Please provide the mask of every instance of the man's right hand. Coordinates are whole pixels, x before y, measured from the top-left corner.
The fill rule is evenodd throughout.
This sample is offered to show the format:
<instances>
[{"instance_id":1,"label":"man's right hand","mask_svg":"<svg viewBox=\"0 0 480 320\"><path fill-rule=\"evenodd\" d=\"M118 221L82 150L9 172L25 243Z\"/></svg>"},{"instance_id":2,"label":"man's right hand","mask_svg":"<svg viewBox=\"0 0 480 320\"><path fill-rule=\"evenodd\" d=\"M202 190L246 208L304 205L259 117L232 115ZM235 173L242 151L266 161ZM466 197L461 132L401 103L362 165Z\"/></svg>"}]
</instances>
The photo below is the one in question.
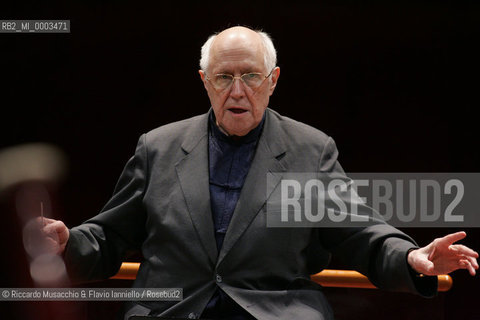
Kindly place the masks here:
<instances>
[{"instance_id":1,"label":"man's right hand","mask_svg":"<svg viewBox=\"0 0 480 320\"><path fill-rule=\"evenodd\" d=\"M53 253L60 255L64 252L67 243L69 238L69 231L65 224L61 221L47 218L38 217L37 222L40 227L43 237L41 246L44 252Z\"/></svg>"}]
</instances>

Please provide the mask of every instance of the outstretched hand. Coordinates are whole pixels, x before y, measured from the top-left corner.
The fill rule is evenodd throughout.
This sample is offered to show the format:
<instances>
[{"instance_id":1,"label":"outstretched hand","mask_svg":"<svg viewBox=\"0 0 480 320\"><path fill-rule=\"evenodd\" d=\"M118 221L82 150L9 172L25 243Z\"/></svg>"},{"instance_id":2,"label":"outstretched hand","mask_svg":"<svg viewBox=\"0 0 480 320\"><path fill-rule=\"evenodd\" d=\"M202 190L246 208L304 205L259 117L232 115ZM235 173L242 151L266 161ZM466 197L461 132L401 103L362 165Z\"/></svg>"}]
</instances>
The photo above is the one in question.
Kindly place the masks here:
<instances>
[{"instance_id":1,"label":"outstretched hand","mask_svg":"<svg viewBox=\"0 0 480 320\"><path fill-rule=\"evenodd\" d=\"M407 260L411 267L416 271L422 274L429 275L434 275L447 274L458 269L467 269L472 276L476 274L475 270L479 268L479 266L476 259L479 257L478 253L471 249L463 245L454 243L466 237L466 233L462 231L447 235L441 238L436 239L426 246L412 251L408 255Z\"/></svg>"}]
</instances>

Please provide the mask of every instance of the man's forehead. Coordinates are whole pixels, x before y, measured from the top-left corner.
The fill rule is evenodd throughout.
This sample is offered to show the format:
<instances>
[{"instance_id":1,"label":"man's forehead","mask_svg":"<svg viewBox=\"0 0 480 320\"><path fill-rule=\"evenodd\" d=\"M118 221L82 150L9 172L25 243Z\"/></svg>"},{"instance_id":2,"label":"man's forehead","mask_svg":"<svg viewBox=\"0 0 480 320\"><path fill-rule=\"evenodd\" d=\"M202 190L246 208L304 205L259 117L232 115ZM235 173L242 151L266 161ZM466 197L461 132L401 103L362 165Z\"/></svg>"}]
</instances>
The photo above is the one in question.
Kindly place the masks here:
<instances>
[{"instance_id":1,"label":"man's forehead","mask_svg":"<svg viewBox=\"0 0 480 320\"><path fill-rule=\"evenodd\" d=\"M211 71L218 72L226 72L233 73L237 71L244 72L257 71L261 71L264 67L264 62L262 54L249 51L241 50L231 50L227 51L219 51L216 55L212 55L211 62Z\"/></svg>"},{"instance_id":2,"label":"man's forehead","mask_svg":"<svg viewBox=\"0 0 480 320\"><path fill-rule=\"evenodd\" d=\"M213 50L211 54L213 59L222 62L230 61L234 62L249 61L255 61L263 56L261 50L256 50L250 47L237 47L235 48L225 48L214 51Z\"/></svg>"},{"instance_id":3,"label":"man's forehead","mask_svg":"<svg viewBox=\"0 0 480 320\"><path fill-rule=\"evenodd\" d=\"M263 46L259 37L251 37L249 36L233 34L234 35L223 36L215 39L210 51L211 59L211 66L216 69L233 63L238 66L242 66L247 69L250 68L259 68L263 67L263 58L264 54Z\"/></svg>"}]
</instances>

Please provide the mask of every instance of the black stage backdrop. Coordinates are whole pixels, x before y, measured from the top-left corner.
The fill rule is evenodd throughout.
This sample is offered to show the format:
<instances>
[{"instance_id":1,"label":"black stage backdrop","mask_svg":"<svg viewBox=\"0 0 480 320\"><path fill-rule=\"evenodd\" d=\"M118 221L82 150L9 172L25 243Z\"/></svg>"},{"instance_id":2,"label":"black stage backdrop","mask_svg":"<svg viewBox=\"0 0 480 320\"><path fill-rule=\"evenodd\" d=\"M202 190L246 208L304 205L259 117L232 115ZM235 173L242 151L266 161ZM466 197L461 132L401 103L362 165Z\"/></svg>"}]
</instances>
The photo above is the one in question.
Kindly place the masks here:
<instances>
[{"instance_id":1,"label":"black stage backdrop","mask_svg":"<svg viewBox=\"0 0 480 320\"><path fill-rule=\"evenodd\" d=\"M223 4L203 3L120 1L96 1L45 3L41 1L0 7L0 19L71 19L71 34L0 34L0 149L29 142L48 142L61 148L68 156L69 170L65 180L51 188L54 199L53 217L62 219L71 227L96 214L107 200L125 163L133 153L139 135L163 124L206 112L210 104L197 73L200 47L210 34L229 26L242 25L263 29L272 35L277 49L281 78L269 106L282 114L311 125L334 137L340 150L340 161L347 172L478 172L480 161L478 126L479 32L480 4L476 1L407 1L379 4L350 1L281 4L277 2L237 1ZM464 270L453 273L454 285L452 290L433 299L424 299L410 295L358 289L325 289L339 319L480 319L478 308L479 277L470 278ZM6 193L2 198L1 267L1 287L32 286L21 241L21 227L14 214L14 201ZM2 319L44 319L74 318L111 319L119 307L118 303L60 303L1 303ZM404 229L423 246L434 238L456 229ZM480 251L480 230L466 227L468 236L464 243ZM131 284L106 282L99 286L127 286Z\"/></svg>"}]
</instances>

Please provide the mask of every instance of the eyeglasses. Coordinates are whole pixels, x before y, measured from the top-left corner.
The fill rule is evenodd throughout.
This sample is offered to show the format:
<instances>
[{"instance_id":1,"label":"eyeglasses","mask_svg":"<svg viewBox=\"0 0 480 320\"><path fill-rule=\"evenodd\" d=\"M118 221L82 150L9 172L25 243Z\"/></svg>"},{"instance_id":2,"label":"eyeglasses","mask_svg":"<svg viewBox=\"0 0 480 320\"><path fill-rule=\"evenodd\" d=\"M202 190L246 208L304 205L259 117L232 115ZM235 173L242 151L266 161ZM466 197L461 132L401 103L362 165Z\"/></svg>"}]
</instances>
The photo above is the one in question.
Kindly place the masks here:
<instances>
[{"instance_id":1,"label":"eyeglasses","mask_svg":"<svg viewBox=\"0 0 480 320\"><path fill-rule=\"evenodd\" d=\"M225 90L231 86L234 83L235 79L239 79L247 86L254 90L258 89L263 82L270 76L275 68L275 66L266 77L261 73L256 73L254 72L250 73L246 73L238 77L236 77L230 74L215 74L211 79L207 74L206 80L210 81L213 86L216 90Z\"/></svg>"}]
</instances>

